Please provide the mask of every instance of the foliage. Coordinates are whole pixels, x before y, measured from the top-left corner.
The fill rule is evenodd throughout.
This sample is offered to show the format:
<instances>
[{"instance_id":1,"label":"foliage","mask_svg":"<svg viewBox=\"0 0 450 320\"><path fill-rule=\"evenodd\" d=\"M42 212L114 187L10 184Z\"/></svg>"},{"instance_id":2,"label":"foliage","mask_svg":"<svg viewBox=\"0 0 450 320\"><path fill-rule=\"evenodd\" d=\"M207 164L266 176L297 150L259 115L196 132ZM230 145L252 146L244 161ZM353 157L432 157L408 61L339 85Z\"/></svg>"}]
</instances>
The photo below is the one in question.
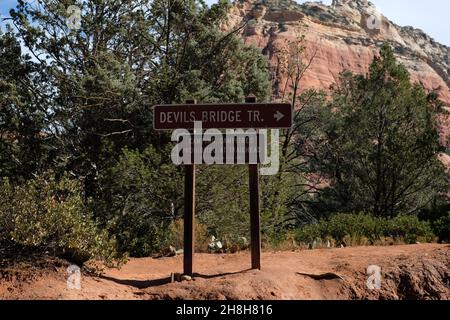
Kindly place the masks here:
<instances>
[{"instance_id":1,"label":"foliage","mask_svg":"<svg viewBox=\"0 0 450 320\"><path fill-rule=\"evenodd\" d=\"M384 46L371 65L367 76L355 76L349 73L343 74L339 85L334 88L333 99L321 110L320 119L321 134L315 136L316 157L310 163L311 171L319 173L330 181L330 187L323 191L318 201L328 205L328 211L344 210L348 212L361 211L372 213L377 216L393 218L398 215L416 213L434 200L445 190L448 185L443 168L436 156L441 149L439 142L435 119L436 112L440 105L437 101L429 99L423 88L417 84L411 84L409 76L405 67L397 63L390 47Z\"/></svg>"},{"instance_id":2,"label":"foliage","mask_svg":"<svg viewBox=\"0 0 450 320\"><path fill-rule=\"evenodd\" d=\"M194 222L195 238L195 252L208 252L208 245L211 239L206 226L198 221L196 218ZM184 241L184 224L183 219L174 220L167 231L170 235L169 244L178 249L182 249Z\"/></svg>"},{"instance_id":3,"label":"foliage","mask_svg":"<svg viewBox=\"0 0 450 320\"><path fill-rule=\"evenodd\" d=\"M314 199L318 192L316 172L309 170L308 163L314 158L316 150L313 144L314 138L321 135L320 118L326 96L324 92L313 89L303 90L302 80L307 71L315 61L316 53L306 53L305 36L298 36L292 40L286 40L282 47L277 51L274 87L275 97L290 103L294 106L294 124L292 128L281 131L280 173L277 178L281 184L289 183L289 196L283 203L288 212L287 223L288 229L296 225L314 221L321 215L321 210L314 209Z\"/></svg>"},{"instance_id":4,"label":"foliage","mask_svg":"<svg viewBox=\"0 0 450 320\"><path fill-rule=\"evenodd\" d=\"M57 253L66 252L86 258L96 256L110 261L116 246L107 233L115 236L119 252L129 252L134 256L146 256L172 245L180 247L183 209L183 170L170 162L170 135L153 131L151 105L163 103L179 103L190 97L202 102L241 102L251 92L262 102L270 99L270 86L267 59L255 48L245 45L238 35L243 26L224 34L219 26L225 21L228 2L223 0L209 8L202 0L18 0L18 7L10 13L15 29L0 35L0 176L9 178L2 186L0 235L2 241L34 246ZM261 222L264 244L279 246L296 226L339 212L367 212L374 215L338 215L297 231L297 238L310 241L326 235L344 243L351 237L374 242L384 236L401 238L409 242L430 235L429 226L408 215L430 205L448 184L435 156L440 151L434 119L439 103L419 86L411 84L406 69L395 61L392 51L384 46L365 77L344 73L330 100L323 93L313 90L301 91L300 81L315 57L305 57L304 37L299 37L277 53L277 79L285 79L285 83L274 82L276 98L294 104L294 128L282 131L280 174L261 178ZM220 240L226 249L247 247L249 237L248 171L246 167L200 166L197 172L197 216L199 241L204 244L212 235ZM66 19L68 5L77 5L81 10L81 29L70 29ZM432 224L445 235L446 219ZM56 176L41 175L48 170Z\"/></svg>"},{"instance_id":5,"label":"foliage","mask_svg":"<svg viewBox=\"0 0 450 320\"><path fill-rule=\"evenodd\" d=\"M171 245L177 248L182 248L182 224L179 219L183 217L183 176L180 168L166 162L171 150L157 151L151 146L142 153L125 149L117 165L111 168L100 183L109 188L103 192L110 194L105 198L106 203L96 207L96 211L105 211L104 215L108 217L108 228L112 234L116 235L120 250L128 250L132 256L145 256L162 250ZM225 166L197 166L196 222L197 242L200 250L204 251L208 240L213 236L222 241L225 251L235 248L246 248L250 238L249 217L248 170L246 166L229 167ZM270 244L281 241L285 232L286 209L283 203L288 197L289 186L276 187L280 182L276 177L264 178L265 182L262 186L261 201L263 209L261 213L263 240Z\"/></svg>"},{"instance_id":6,"label":"foliage","mask_svg":"<svg viewBox=\"0 0 450 320\"><path fill-rule=\"evenodd\" d=\"M168 228L182 213L181 193L182 189L181 168L175 168L168 157L169 135L153 131L151 106L155 104L183 102L186 98L194 98L201 102L242 102L247 94L254 93L260 101L267 101L271 93L267 59L255 48L245 45L237 34L241 27L226 33L221 31L220 24L225 21L228 2L222 1L210 7L200 0L118 0L59 1L53 0L39 0L34 2L18 1L18 6L10 12L16 33L7 38L8 44L15 36L33 57L25 59L21 54L18 42L10 50L15 55L3 55L0 59L3 65L12 65L4 70L13 84L20 84L28 78L34 80L23 91L24 106L35 108L35 100L46 107L45 122L38 122L36 127L20 125L33 133L17 132L17 138L21 143L27 137L40 138L39 143L33 140L28 146L41 147L41 139L50 146L39 155L24 150L23 154L30 156L30 168L14 163L13 157L2 151L28 145L5 140L2 135L0 142L9 144L1 151L8 163L0 163L0 171L3 176L16 176L18 170L12 171L8 167L22 168L27 178L40 172L44 166L60 174L67 172L81 180L86 197L92 199L90 207L103 228L116 235L120 251L128 251L137 256L147 255L164 247L170 237ZM81 10L81 29L71 29L67 21L67 7L76 4ZM6 129L10 132L15 120L4 116ZM15 67L28 66L22 70L8 70Z\"/></svg>"},{"instance_id":7,"label":"foliage","mask_svg":"<svg viewBox=\"0 0 450 320\"><path fill-rule=\"evenodd\" d=\"M72 1L40 0L32 3L20 1L18 7L10 13L19 35L35 58L43 67L40 73L52 75L47 83L49 89L46 98L49 111L54 114L52 124L58 127L57 138L60 154L53 159L57 165L86 179L87 193L92 197L100 187L97 182L102 170L112 165L124 147L142 150L151 144L157 147L164 146L168 141L168 135L153 132L150 108L153 104L182 102L189 97L205 102L221 101L226 102L241 102L248 93L254 93L262 101L267 100L270 92L266 58L255 49L244 45L243 41L232 32L225 34L219 30L219 25L225 18L227 3L223 1L209 8L200 0L177 0L106 0ZM66 19L68 5L76 4L81 10L81 28L77 30L70 29Z\"/></svg>"},{"instance_id":8,"label":"foliage","mask_svg":"<svg viewBox=\"0 0 450 320\"><path fill-rule=\"evenodd\" d=\"M114 238L109 238L107 231L99 229L89 210L85 203L80 183L65 176L58 180L52 175L46 174L18 185L13 185L7 179L2 182L0 192L0 242L21 245L38 248L56 255L62 255L75 262L82 263L90 259L101 259L109 263L120 256L116 255Z\"/></svg>"},{"instance_id":9,"label":"foliage","mask_svg":"<svg viewBox=\"0 0 450 320\"><path fill-rule=\"evenodd\" d=\"M110 169L100 180L103 187L104 201L98 201L95 208L97 214L104 218L111 233L116 235L120 251L127 251L134 256L145 256L162 249L168 245L168 241L171 236L168 231L172 221L180 216L182 207L182 188L183 182L182 175L178 168L169 162L170 148L158 152L154 147L148 147L141 153L135 150L124 149L117 164Z\"/></svg>"},{"instance_id":10,"label":"foliage","mask_svg":"<svg viewBox=\"0 0 450 320\"><path fill-rule=\"evenodd\" d=\"M207 226L209 234L221 240L224 245L235 242L241 237L249 238L249 206L248 183L248 171L246 166L240 166L232 167L219 165L217 166L199 166L197 174L197 212L199 221L203 224Z\"/></svg>"},{"instance_id":11,"label":"foliage","mask_svg":"<svg viewBox=\"0 0 450 320\"><path fill-rule=\"evenodd\" d=\"M3 35L0 29L0 177L8 177L16 181L22 178L29 178L33 172L44 166L46 154L51 148L51 139L45 139L44 129L48 120L48 115L41 97L44 93L39 83L48 79L35 74L40 67L32 62L29 56L22 54L20 44L10 29Z\"/></svg>"},{"instance_id":12,"label":"foliage","mask_svg":"<svg viewBox=\"0 0 450 320\"><path fill-rule=\"evenodd\" d=\"M433 228L435 233L439 238L440 241L450 241L450 211L447 216L442 217L433 224Z\"/></svg>"},{"instance_id":13,"label":"foliage","mask_svg":"<svg viewBox=\"0 0 450 320\"><path fill-rule=\"evenodd\" d=\"M432 230L430 223L426 221L420 221L417 216L413 215L414 216L398 216L393 219L388 221L387 231L391 237L403 239L407 243L413 244L419 241L423 241L428 242L433 241L435 237Z\"/></svg>"},{"instance_id":14,"label":"foliage","mask_svg":"<svg viewBox=\"0 0 450 320\"><path fill-rule=\"evenodd\" d=\"M338 244L344 244L348 245L351 242L359 244L366 242L368 244L375 244L386 236L394 239L408 243L414 243L419 240L424 241L431 241L435 239L429 222L419 221L416 216L400 216L390 219L379 217L375 217L368 214L336 214L328 220L321 220L317 223L307 225L297 230L296 235L296 240L305 243L310 243L317 240L325 241L324 240L331 239Z\"/></svg>"},{"instance_id":15,"label":"foliage","mask_svg":"<svg viewBox=\"0 0 450 320\"><path fill-rule=\"evenodd\" d=\"M248 170L247 166L230 167L226 166L200 166L198 174L197 191L198 198L197 203L197 210L198 218L208 229L209 234L221 240L225 247L231 247L235 245L239 247L246 247L244 239L250 239L250 224L248 178ZM277 176L269 176L260 178L260 186L261 228L263 242L274 243L283 238L290 221L290 216L285 204L292 194L291 179L281 179Z\"/></svg>"}]
</instances>

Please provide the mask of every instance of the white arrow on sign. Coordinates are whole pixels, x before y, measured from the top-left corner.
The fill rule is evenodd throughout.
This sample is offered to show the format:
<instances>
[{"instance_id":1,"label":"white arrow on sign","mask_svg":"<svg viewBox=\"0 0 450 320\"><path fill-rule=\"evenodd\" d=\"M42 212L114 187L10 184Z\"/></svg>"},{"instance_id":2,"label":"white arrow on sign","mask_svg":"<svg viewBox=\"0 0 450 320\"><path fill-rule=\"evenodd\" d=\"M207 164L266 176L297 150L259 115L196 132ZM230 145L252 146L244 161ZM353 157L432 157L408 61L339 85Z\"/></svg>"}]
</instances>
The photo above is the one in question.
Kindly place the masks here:
<instances>
[{"instance_id":1,"label":"white arrow on sign","mask_svg":"<svg viewBox=\"0 0 450 320\"><path fill-rule=\"evenodd\" d=\"M283 117L284 119L284 113L283 115L280 111L276 111L278 112L274 115L274 118L278 121L280 121Z\"/></svg>"}]
</instances>

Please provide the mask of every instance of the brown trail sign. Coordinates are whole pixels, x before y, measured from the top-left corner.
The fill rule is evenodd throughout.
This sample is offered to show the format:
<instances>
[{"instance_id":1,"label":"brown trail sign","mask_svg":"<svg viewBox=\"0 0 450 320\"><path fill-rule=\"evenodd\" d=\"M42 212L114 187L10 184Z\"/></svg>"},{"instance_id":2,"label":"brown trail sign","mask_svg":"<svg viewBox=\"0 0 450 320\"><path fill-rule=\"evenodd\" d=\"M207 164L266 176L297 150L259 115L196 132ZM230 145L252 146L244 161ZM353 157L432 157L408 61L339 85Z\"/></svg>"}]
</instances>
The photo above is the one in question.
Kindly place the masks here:
<instances>
[{"instance_id":1,"label":"brown trail sign","mask_svg":"<svg viewBox=\"0 0 450 320\"><path fill-rule=\"evenodd\" d=\"M202 129L274 129L291 128L293 120L292 105L280 103L256 103L256 98L252 96L247 98L245 104L195 104L194 100L186 101L185 105L160 105L154 106L153 122L155 130L190 129L194 129L194 122L201 122ZM193 275L194 234L195 204L195 164L185 164L184 202L184 253L183 262L184 274ZM252 269L261 269L260 259L261 255L259 185L259 164L262 160L260 157L256 163L249 163L250 220L251 228L251 261ZM250 154L247 144L242 151ZM263 148L267 147L258 145L258 149ZM205 147L202 141L201 148Z\"/></svg>"},{"instance_id":2,"label":"brown trail sign","mask_svg":"<svg viewBox=\"0 0 450 320\"><path fill-rule=\"evenodd\" d=\"M194 129L194 121L201 121L203 129L233 129L238 128L243 129L254 128L252 129L265 128L290 128L292 124L292 108L290 104L280 103L250 103L246 104L214 104L180 105L158 105L154 106L154 129L159 130L182 129Z\"/></svg>"},{"instance_id":3,"label":"brown trail sign","mask_svg":"<svg viewBox=\"0 0 450 320\"><path fill-rule=\"evenodd\" d=\"M230 165L235 164L252 164L265 163L267 160L267 138L266 134L259 133L255 131L254 133L237 133L228 135L225 139L221 139L222 148L219 150L220 154L216 155L216 151L212 152L212 156L219 161L212 163L207 163L202 156L197 163L195 158L194 153L200 154L215 141L214 135L205 133L197 134L188 133L180 135L179 139L188 139L191 143L190 164L217 164L221 165L226 164Z\"/></svg>"}]
</instances>

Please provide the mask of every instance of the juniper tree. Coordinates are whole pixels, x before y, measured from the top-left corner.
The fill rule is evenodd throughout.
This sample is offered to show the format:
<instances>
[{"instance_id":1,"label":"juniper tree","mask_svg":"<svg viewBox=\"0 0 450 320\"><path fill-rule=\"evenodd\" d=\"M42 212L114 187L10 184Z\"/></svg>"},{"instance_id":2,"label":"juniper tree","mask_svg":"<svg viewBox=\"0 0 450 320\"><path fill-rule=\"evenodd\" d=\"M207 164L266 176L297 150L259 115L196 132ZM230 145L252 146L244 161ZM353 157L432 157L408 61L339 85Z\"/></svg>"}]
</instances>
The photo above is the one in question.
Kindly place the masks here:
<instances>
[{"instance_id":1,"label":"juniper tree","mask_svg":"<svg viewBox=\"0 0 450 320\"><path fill-rule=\"evenodd\" d=\"M354 75L348 72L342 75L341 82L335 87L331 101L322 111L321 117L323 131L316 141L321 141L313 167L329 179L331 186L322 192L321 201L327 201L335 210L346 211L366 211L378 216L393 217L400 214L410 214L415 213L435 199L437 195L448 187L442 165L437 159L437 154L441 150L435 117L440 105L439 101L427 94L419 84L413 84L405 67L397 62L390 46L384 45L381 49L379 56L374 58L367 75Z\"/></svg>"},{"instance_id":2,"label":"juniper tree","mask_svg":"<svg viewBox=\"0 0 450 320\"><path fill-rule=\"evenodd\" d=\"M225 32L220 28L226 17L228 2L222 1L211 7L199 0L38 0L31 2L19 0L17 8L10 13L18 36L34 61L43 68L39 71L49 79L42 84L47 87L46 106L52 115L49 135L58 151L49 162L58 171L68 171L83 182L86 197L92 197L96 215L105 223L118 221L112 228L114 233L127 232L127 221L142 213L138 200L131 204L132 199L142 199L149 195L160 195L160 190L168 190L164 201L154 200L154 205L147 202L146 210L132 230L144 230L150 219L155 219L151 224L164 229L173 219L167 204L179 202L180 193L172 188L173 182L166 185L144 182L137 187L131 178L115 182L116 168L135 169L122 163L126 150L137 153L136 158L148 158L147 150L152 150L150 162L170 165L166 152L170 135L153 131L151 106L155 104L183 102L186 98L194 98L202 102L242 102L247 94L254 93L260 102L269 100L270 86L266 58L255 48L247 46L236 34L243 26ZM80 24L74 23L72 4L80 9ZM123 216L124 208L140 208L129 216ZM161 170L143 178L161 177ZM122 172L123 176L137 176L138 172ZM133 241L131 234L126 240ZM149 169L158 171L158 166ZM181 211L177 205L177 215Z\"/></svg>"},{"instance_id":3,"label":"juniper tree","mask_svg":"<svg viewBox=\"0 0 450 320\"><path fill-rule=\"evenodd\" d=\"M39 170L46 166L45 161L52 149L52 142L46 129L51 116L46 108L45 99L46 94L45 89L40 84L49 78L39 73L40 66L32 61L28 55L24 55L19 42L9 28L5 34L0 29L0 177L7 177L15 181L24 178L30 178Z\"/></svg>"}]
</instances>

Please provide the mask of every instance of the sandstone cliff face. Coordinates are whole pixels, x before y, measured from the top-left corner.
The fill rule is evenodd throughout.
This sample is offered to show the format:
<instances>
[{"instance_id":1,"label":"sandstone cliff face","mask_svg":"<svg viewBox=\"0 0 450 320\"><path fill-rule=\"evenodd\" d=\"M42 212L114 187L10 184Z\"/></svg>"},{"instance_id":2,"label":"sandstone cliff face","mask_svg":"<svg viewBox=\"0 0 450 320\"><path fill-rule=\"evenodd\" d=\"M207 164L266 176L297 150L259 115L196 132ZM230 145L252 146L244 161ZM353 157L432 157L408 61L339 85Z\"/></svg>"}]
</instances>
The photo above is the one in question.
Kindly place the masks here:
<instances>
[{"instance_id":1,"label":"sandstone cliff face","mask_svg":"<svg viewBox=\"0 0 450 320\"><path fill-rule=\"evenodd\" d=\"M364 74L382 43L387 42L394 46L397 57L409 70L413 81L422 83L427 90L436 92L439 98L450 106L450 48L438 43L420 30L409 27L400 27L386 18L368 0L334 0L331 6L310 2L300 5L290 0L236 0L230 11L229 18L224 28L229 30L245 22L246 26L242 32L242 36L247 44L252 44L262 49L275 67L277 52L284 46L287 40L294 40L299 36L304 35L306 48L305 61L314 56L312 63L300 83L303 89L312 88L327 89L335 83L343 70L350 70L355 73ZM441 137L444 142L449 131L449 116L442 116ZM280 87L284 80L279 78Z\"/></svg>"}]
</instances>

